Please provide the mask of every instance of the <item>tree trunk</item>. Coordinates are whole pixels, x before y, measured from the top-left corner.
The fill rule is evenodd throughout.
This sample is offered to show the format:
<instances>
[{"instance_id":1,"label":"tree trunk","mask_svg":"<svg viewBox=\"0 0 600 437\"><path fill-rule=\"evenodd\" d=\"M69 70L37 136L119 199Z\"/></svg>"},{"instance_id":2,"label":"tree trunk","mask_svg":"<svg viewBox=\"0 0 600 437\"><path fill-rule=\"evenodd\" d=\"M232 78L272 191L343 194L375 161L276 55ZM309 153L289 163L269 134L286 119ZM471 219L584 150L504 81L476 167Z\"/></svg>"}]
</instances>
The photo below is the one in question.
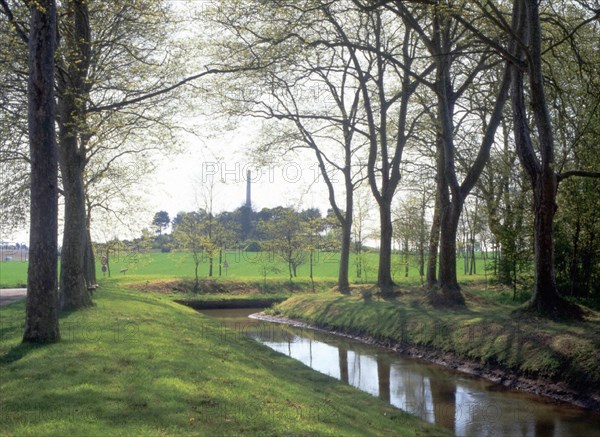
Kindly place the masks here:
<instances>
[{"instance_id":1,"label":"tree trunk","mask_svg":"<svg viewBox=\"0 0 600 437\"><path fill-rule=\"evenodd\" d=\"M311 288L313 293L315 292L315 288L313 272L313 257L314 251L311 247L310 252L310 261L309 259L310 265L310 270L309 275L311 282Z\"/></svg>"},{"instance_id":2,"label":"tree trunk","mask_svg":"<svg viewBox=\"0 0 600 437\"><path fill-rule=\"evenodd\" d=\"M463 229L463 235L462 246L461 250L463 257L463 274L466 276L468 273L468 269L470 258L470 252L468 249L468 240L465 232Z\"/></svg>"},{"instance_id":3,"label":"tree trunk","mask_svg":"<svg viewBox=\"0 0 600 437\"><path fill-rule=\"evenodd\" d=\"M535 281L533 293L528 308L538 313L556 316L581 317L581 310L561 297L557 290L555 274L553 238L553 219L557 207L555 203L558 181L554 168L554 140L551 120L545 96L541 56L541 28L538 4L536 0L516 0L513 25L515 35L521 39L516 52L519 58L526 62L529 79L529 89L527 93L524 87L524 71L517 65L512 66L512 97L515 140L518 156L530 179L534 197L534 251ZM527 105L525 99L525 95L529 96L531 109L533 113L540 151L539 158L535 151L528 122Z\"/></svg>"},{"instance_id":4,"label":"tree trunk","mask_svg":"<svg viewBox=\"0 0 600 437\"><path fill-rule=\"evenodd\" d=\"M383 289L391 288L394 284L391 274L391 266L392 244L393 228L391 216L391 202L383 198L379 204L380 220L380 250L378 274L378 280L377 285Z\"/></svg>"},{"instance_id":5,"label":"tree trunk","mask_svg":"<svg viewBox=\"0 0 600 437\"><path fill-rule=\"evenodd\" d=\"M429 239L427 270L427 284L430 289L437 285L437 267L441 220L441 209L439 199L439 194L437 193Z\"/></svg>"},{"instance_id":6,"label":"tree trunk","mask_svg":"<svg viewBox=\"0 0 600 437\"><path fill-rule=\"evenodd\" d=\"M423 282L423 278L425 274L425 254L424 245L422 241L421 243L420 241L418 250L419 256L419 273L421 280L421 282Z\"/></svg>"},{"instance_id":7,"label":"tree trunk","mask_svg":"<svg viewBox=\"0 0 600 437\"><path fill-rule=\"evenodd\" d=\"M457 278L456 238L459 220L462 209L462 203L457 200L442 206L441 221L440 246L440 266L439 285L444 304L464 304L464 298L461 293Z\"/></svg>"},{"instance_id":8,"label":"tree trunk","mask_svg":"<svg viewBox=\"0 0 600 437\"><path fill-rule=\"evenodd\" d=\"M85 191L83 179L83 172L85 165L85 144L89 134L86 129L85 108L89 86L87 76L90 60L90 33L89 15L87 3L81 0L74 0L67 3L64 63L59 70L61 74L57 87L59 91L58 108L59 124L59 158L65 202L65 216L63 242L61 253L61 267L59 292L61 308L65 310L74 310L92 305L91 297L86 285L84 259L86 251L87 238L86 225L87 221Z\"/></svg>"},{"instance_id":9,"label":"tree trunk","mask_svg":"<svg viewBox=\"0 0 600 437\"><path fill-rule=\"evenodd\" d=\"M553 218L556 210L555 197L557 183L555 174L549 174L539 178L535 188L534 195L535 214L534 219L534 245L535 281L533 293L530 303L530 307L542 313L551 313L558 314L563 309L564 299L559 295L556 284L554 257Z\"/></svg>"},{"instance_id":10,"label":"tree trunk","mask_svg":"<svg viewBox=\"0 0 600 437\"><path fill-rule=\"evenodd\" d=\"M581 219L578 214L576 218L575 231L572 241L573 247L571 255L570 266L569 268L570 272L570 295L573 296L578 294L579 288L579 268L578 264L579 252L579 243L581 231Z\"/></svg>"},{"instance_id":11,"label":"tree trunk","mask_svg":"<svg viewBox=\"0 0 600 437\"><path fill-rule=\"evenodd\" d=\"M61 137L59 155L65 202L64 211L64 224L63 243L61 253L60 290L60 299L61 309L69 311L91 306L92 302L87 286L84 274L84 256L86 252L86 224L85 195L82 174L82 164L77 145L77 140L72 134L70 125L75 122L68 111L72 107L65 101L62 106L60 127Z\"/></svg>"},{"instance_id":12,"label":"tree trunk","mask_svg":"<svg viewBox=\"0 0 600 437\"><path fill-rule=\"evenodd\" d=\"M423 279L425 275L425 255L426 233L426 227L425 216L427 204L426 196L426 192L423 190L423 196L420 213L421 213L419 225L419 239L418 243L419 267L419 274L421 279L421 283L423 283Z\"/></svg>"},{"instance_id":13,"label":"tree trunk","mask_svg":"<svg viewBox=\"0 0 600 437\"><path fill-rule=\"evenodd\" d=\"M56 111L54 97L54 53L56 46L56 6L54 0L40 0L38 4L31 7L31 15L29 41L28 121L31 167L31 193L29 259L25 326L23 342L39 343L54 342L60 340L58 317L57 272L58 186L57 152L55 130Z\"/></svg>"},{"instance_id":14,"label":"tree trunk","mask_svg":"<svg viewBox=\"0 0 600 437\"><path fill-rule=\"evenodd\" d=\"M194 293L198 293L199 289L199 278L198 274L199 268L199 259L195 259L195 271L194 269L195 275L194 287L193 289ZM195 255L196 258L199 255Z\"/></svg>"},{"instance_id":15,"label":"tree trunk","mask_svg":"<svg viewBox=\"0 0 600 437\"><path fill-rule=\"evenodd\" d=\"M471 263L469 273L471 275L477 274L476 258L475 243L475 239L474 230L470 241L471 259Z\"/></svg>"},{"instance_id":16,"label":"tree trunk","mask_svg":"<svg viewBox=\"0 0 600 437\"><path fill-rule=\"evenodd\" d=\"M390 366L382 357L378 357L377 362L378 385L379 393L379 398L388 403L390 403L391 396L390 383Z\"/></svg>"},{"instance_id":17,"label":"tree trunk","mask_svg":"<svg viewBox=\"0 0 600 437\"><path fill-rule=\"evenodd\" d=\"M441 212L440 225L440 255L439 288L442 296L437 295L437 290L432 290L432 303L445 305L464 304L464 298L461 294L457 279L457 267L456 242L459 220L464 200L459 188L455 169L454 122L453 118L455 99L451 71L452 57L444 52L441 45L438 49L439 56L436 60L436 80L438 119L439 134L437 139L438 143L437 163L438 175L438 192ZM449 23L446 19L436 16L434 23L440 34L439 45L447 43Z\"/></svg>"},{"instance_id":18,"label":"tree trunk","mask_svg":"<svg viewBox=\"0 0 600 437\"><path fill-rule=\"evenodd\" d=\"M437 172L438 182L437 186L441 213L440 221L439 286L440 296L435 289L431 290L431 303L445 305L464 304L464 299L461 294L457 279L456 252L456 242L459 218L464 199L460 194L455 169L454 128L454 106L456 98L453 88L451 67L453 58L442 48L449 44L450 38L449 30L450 22L448 18L437 14L434 18L434 29L436 33L436 80L438 133L437 142Z\"/></svg>"},{"instance_id":19,"label":"tree trunk","mask_svg":"<svg viewBox=\"0 0 600 437\"><path fill-rule=\"evenodd\" d=\"M444 427L454 433L456 424L455 420L456 414L456 388L452 382L444 380L433 379L430 381L431 399L433 410L435 423Z\"/></svg>"},{"instance_id":20,"label":"tree trunk","mask_svg":"<svg viewBox=\"0 0 600 437\"><path fill-rule=\"evenodd\" d=\"M348 358L348 351L342 347L338 347L338 352L340 372L340 380L345 383L349 385L349 381Z\"/></svg>"},{"instance_id":21,"label":"tree trunk","mask_svg":"<svg viewBox=\"0 0 600 437\"><path fill-rule=\"evenodd\" d=\"M96 270L95 257L93 245L90 232L89 213L88 218L86 226L86 243L84 264L85 268L84 272L86 283L92 285L97 284Z\"/></svg>"},{"instance_id":22,"label":"tree trunk","mask_svg":"<svg viewBox=\"0 0 600 437\"><path fill-rule=\"evenodd\" d=\"M222 251L223 253L222 246L219 250L219 277L223 276L222 275L222 261L223 263L222 255Z\"/></svg>"},{"instance_id":23,"label":"tree trunk","mask_svg":"<svg viewBox=\"0 0 600 437\"><path fill-rule=\"evenodd\" d=\"M403 246L404 256L404 276L407 277L409 276L409 245L408 241L405 241Z\"/></svg>"},{"instance_id":24,"label":"tree trunk","mask_svg":"<svg viewBox=\"0 0 600 437\"><path fill-rule=\"evenodd\" d=\"M338 278L338 287L340 292L347 293L349 289L349 263L351 244L351 235L352 217L349 218L347 213L345 222L342 226L342 236L340 258L340 264Z\"/></svg>"}]
</instances>

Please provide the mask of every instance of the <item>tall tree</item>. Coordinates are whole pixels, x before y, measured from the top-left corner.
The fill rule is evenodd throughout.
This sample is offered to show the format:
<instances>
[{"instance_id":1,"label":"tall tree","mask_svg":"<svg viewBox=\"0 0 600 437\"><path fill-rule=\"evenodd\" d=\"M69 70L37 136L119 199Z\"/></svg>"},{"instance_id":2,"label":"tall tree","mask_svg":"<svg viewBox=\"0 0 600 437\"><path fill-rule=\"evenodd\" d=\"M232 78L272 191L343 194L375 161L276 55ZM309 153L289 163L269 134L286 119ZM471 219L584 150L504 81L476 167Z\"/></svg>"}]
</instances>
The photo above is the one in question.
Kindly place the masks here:
<instances>
[{"instance_id":1,"label":"tall tree","mask_svg":"<svg viewBox=\"0 0 600 437\"><path fill-rule=\"evenodd\" d=\"M338 18L338 11L332 3L322 7L325 15L336 31L341 42L348 50L348 54L354 68L362 99L361 105L365 115L365 126L362 131L368 143L367 176L371 190L379 208L380 228L380 247L377 284L384 290L393 285L391 266L393 227L392 222L392 202L401 178L401 165L404 151L415 135L417 123L423 113L412 108L413 98L420 83L432 73L434 65L417 61L419 44L415 34L409 26L399 26L391 15L382 10L367 8L359 21L363 24L357 30L351 29Z\"/></svg>"},{"instance_id":2,"label":"tall tree","mask_svg":"<svg viewBox=\"0 0 600 437\"><path fill-rule=\"evenodd\" d=\"M530 228L529 195L528 182L524 173L518 164L513 142L510 114L507 113L501 124L503 140L501 145L493 149L491 158L487 165L477 186L482 198L487 224L493 238L494 249L492 262L494 276L499 283L512 286L516 293L518 267L526 262L533 251L529 240L534 231Z\"/></svg>"},{"instance_id":3,"label":"tall tree","mask_svg":"<svg viewBox=\"0 0 600 437\"><path fill-rule=\"evenodd\" d=\"M367 227L367 223L369 219L369 212L372 206L370 203L371 197L369 192L363 189L357 190L356 206L354 209L352 237L354 258L356 273L356 278L360 280L366 280L365 257L364 252L366 240L370 237Z\"/></svg>"},{"instance_id":4,"label":"tall tree","mask_svg":"<svg viewBox=\"0 0 600 437\"><path fill-rule=\"evenodd\" d=\"M302 221L300 214L292 208L286 207L278 207L273 210L274 214L268 221L259 223L259 226L267 237L269 249L277 253L288 266L289 280L291 285L293 278L297 277L297 268L307 260L307 254L306 223Z\"/></svg>"},{"instance_id":5,"label":"tall tree","mask_svg":"<svg viewBox=\"0 0 600 437\"><path fill-rule=\"evenodd\" d=\"M162 233L163 229L166 229L171 222L169 215L167 211L159 211L157 212L156 212L153 219L152 224L157 227L157 230L160 236Z\"/></svg>"},{"instance_id":6,"label":"tall tree","mask_svg":"<svg viewBox=\"0 0 600 437\"><path fill-rule=\"evenodd\" d=\"M61 261L61 301L64 308L73 309L92 304L86 284L94 282L93 276L85 273L94 271L93 253L86 223L92 223L85 209L85 189L94 185L86 182L86 177L101 178L106 169L126 156L143 156L147 148L139 146L140 142L145 144L148 126L171 126L169 103L173 102L174 92L189 82L217 71L208 69L177 81L174 76L187 74L182 62L174 61L175 46L167 44L176 23L168 17L166 1L139 0L117 3L71 0L59 4L64 12L60 14L61 49L56 53L59 64L56 87L59 100L59 155L65 203L65 228ZM13 20L6 2L2 2L2 14L10 20L13 32L21 35L26 27L17 17ZM90 162L100 159L105 163L98 174L88 172ZM174 140L168 136L156 140L162 149ZM131 131L141 133L132 139ZM130 139L115 138L115 133Z\"/></svg>"},{"instance_id":7,"label":"tall tree","mask_svg":"<svg viewBox=\"0 0 600 437\"><path fill-rule=\"evenodd\" d=\"M177 222L174 226L173 235L181 247L189 251L192 255L194 263L194 283L193 292L199 292L199 266L202 260L203 251L212 249L212 243L207 235L206 228L206 223L207 215L205 211L201 210L197 212L179 213Z\"/></svg>"},{"instance_id":8,"label":"tall tree","mask_svg":"<svg viewBox=\"0 0 600 437\"><path fill-rule=\"evenodd\" d=\"M477 50L477 38L465 30L461 21L456 19L453 11L461 11L466 2L439 3L411 8L403 2L395 2L386 6L400 16L404 22L415 31L435 62L435 81L427 83L436 95L436 115L438 127L438 197L440 204L440 241L438 286L430 290L429 297L433 304L450 305L465 305L457 279L456 246L458 224L465 200L481 175L489 155L508 95L510 77L508 65L501 74L496 95L490 103L493 109L480 134L475 152L471 163L462 169L463 179L459 180L460 174L457 169L457 146L456 141L458 110L462 99L466 98L476 85L498 62L483 45ZM429 19L423 19L423 10ZM471 120L462 126L468 126Z\"/></svg>"},{"instance_id":9,"label":"tall tree","mask_svg":"<svg viewBox=\"0 0 600 437\"><path fill-rule=\"evenodd\" d=\"M556 197L559 182L567 177L576 176L600 177L600 173L575 171L570 171L560 174L556 171L554 129L546 94L542 58L542 31L539 5L536 0L514 0L514 14L513 33L517 41L516 52L517 59L511 65L512 82L511 95L516 148L519 158L529 177L533 192L534 206L534 252L535 282L529 308L537 312L557 316L578 315L579 310L562 298L557 290L554 256L554 216L557 208ZM594 16L585 20L588 22L599 16L600 12L595 11ZM531 113L535 130L530 126L528 120ZM539 144L539 155L535 149L535 143ZM525 76L528 78L526 87Z\"/></svg>"},{"instance_id":10,"label":"tall tree","mask_svg":"<svg viewBox=\"0 0 600 437\"><path fill-rule=\"evenodd\" d=\"M60 337L58 319L57 273L58 189L58 176L55 126L56 114L54 95L54 55L56 47L56 5L54 0L41 0L31 4L30 10L31 14L30 29L28 40L29 46L28 114L31 172L30 243L28 273L28 286L25 329L23 341L41 343L58 341Z\"/></svg>"},{"instance_id":11,"label":"tall tree","mask_svg":"<svg viewBox=\"0 0 600 437\"><path fill-rule=\"evenodd\" d=\"M59 156L65 204L63 242L61 251L60 294L61 309L71 310L92 305L91 296L87 288L84 266L87 240L84 182L83 178L86 144L89 138L88 126L85 120L85 113L91 85L88 79L91 57L91 32L88 3L84 0L68 0L66 4L66 16L62 29L63 47L57 84L58 98Z\"/></svg>"},{"instance_id":12,"label":"tall tree","mask_svg":"<svg viewBox=\"0 0 600 437\"><path fill-rule=\"evenodd\" d=\"M400 201L393 212L397 224L394 228L394 234L403 258L401 262L404 266L404 276L408 276L410 255L413 252L416 256L416 262L422 282L425 274L425 262L426 228L427 228L426 215L428 203L428 190L423 188L421 192L411 193Z\"/></svg>"}]
</instances>

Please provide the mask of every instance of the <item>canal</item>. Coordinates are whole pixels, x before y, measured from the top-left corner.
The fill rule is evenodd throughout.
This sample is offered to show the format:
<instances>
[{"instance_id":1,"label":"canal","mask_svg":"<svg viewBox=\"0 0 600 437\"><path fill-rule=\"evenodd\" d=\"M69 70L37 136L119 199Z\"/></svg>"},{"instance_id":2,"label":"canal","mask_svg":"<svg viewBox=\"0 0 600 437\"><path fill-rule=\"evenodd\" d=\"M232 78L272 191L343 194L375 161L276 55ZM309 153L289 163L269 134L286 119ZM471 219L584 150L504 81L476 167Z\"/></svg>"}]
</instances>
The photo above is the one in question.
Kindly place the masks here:
<instances>
[{"instance_id":1,"label":"canal","mask_svg":"<svg viewBox=\"0 0 600 437\"><path fill-rule=\"evenodd\" d=\"M414 358L402 356L396 352L363 343L359 341L315 330L250 319L249 315L262 309L226 309L222 310L202 310L203 314L217 319L228 335L246 335L276 351L295 359L316 370L376 396L398 408L420 417L426 421L443 426L458 436L523 436L540 437L551 436L600 436L600 414L562 403L557 403L542 397L510 389L483 379L474 377Z\"/></svg>"}]
</instances>

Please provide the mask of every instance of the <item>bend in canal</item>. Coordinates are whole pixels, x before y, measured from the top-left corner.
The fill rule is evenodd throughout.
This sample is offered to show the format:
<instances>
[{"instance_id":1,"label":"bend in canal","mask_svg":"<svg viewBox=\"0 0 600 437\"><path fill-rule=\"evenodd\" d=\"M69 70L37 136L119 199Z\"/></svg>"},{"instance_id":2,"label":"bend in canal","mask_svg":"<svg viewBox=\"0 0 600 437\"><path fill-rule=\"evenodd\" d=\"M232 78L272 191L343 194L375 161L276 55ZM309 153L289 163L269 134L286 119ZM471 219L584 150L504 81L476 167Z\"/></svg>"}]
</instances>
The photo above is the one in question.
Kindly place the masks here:
<instances>
[{"instance_id":1,"label":"bend in canal","mask_svg":"<svg viewBox=\"0 0 600 437\"><path fill-rule=\"evenodd\" d=\"M317 371L331 376L380 398L396 407L415 415L429 422L443 426L459 436L529 436L534 437L557 436L600 436L600 414L565 404L552 402L542 397L510 389L483 379L456 372L437 365L401 355L395 352L347 338L305 328L300 328L252 319L247 316L263 309L246 309L202 310L202 314L218 319L223 329L224 338L234 333L246 335L276 351L298 360Z\"/></svg>"}]
</instances>

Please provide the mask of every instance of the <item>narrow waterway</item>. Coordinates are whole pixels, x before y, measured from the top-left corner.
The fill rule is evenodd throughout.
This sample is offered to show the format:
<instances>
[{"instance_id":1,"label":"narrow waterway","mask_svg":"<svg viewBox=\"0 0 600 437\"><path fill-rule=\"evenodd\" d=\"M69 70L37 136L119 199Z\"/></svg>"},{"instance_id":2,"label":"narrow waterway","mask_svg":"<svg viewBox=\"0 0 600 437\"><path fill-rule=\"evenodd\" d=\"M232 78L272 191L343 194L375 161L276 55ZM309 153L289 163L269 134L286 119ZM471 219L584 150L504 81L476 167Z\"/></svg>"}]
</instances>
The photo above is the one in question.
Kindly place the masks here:
<instances>
[{"instance_id":1,"label":"narrow waterway","mask_svg":"<svg viewBox=\"0 0 600 437\"><path fill-rule=\"evenodd\" d=\"M218 319L223 326L224 338L235 333L248 336L278 352L285 354L324 374L331 376L380 398L396 407L416 415L429 422L443 426L459 436L529 436L534 437L557 436L600 436L600 414L564 404L558 404L541 397L513 390L480 378L473 377L381 348L350 339L314 330L249 319L249 315L261 309L201 310L204 315Z\"/></svg>"}]
</instances>

